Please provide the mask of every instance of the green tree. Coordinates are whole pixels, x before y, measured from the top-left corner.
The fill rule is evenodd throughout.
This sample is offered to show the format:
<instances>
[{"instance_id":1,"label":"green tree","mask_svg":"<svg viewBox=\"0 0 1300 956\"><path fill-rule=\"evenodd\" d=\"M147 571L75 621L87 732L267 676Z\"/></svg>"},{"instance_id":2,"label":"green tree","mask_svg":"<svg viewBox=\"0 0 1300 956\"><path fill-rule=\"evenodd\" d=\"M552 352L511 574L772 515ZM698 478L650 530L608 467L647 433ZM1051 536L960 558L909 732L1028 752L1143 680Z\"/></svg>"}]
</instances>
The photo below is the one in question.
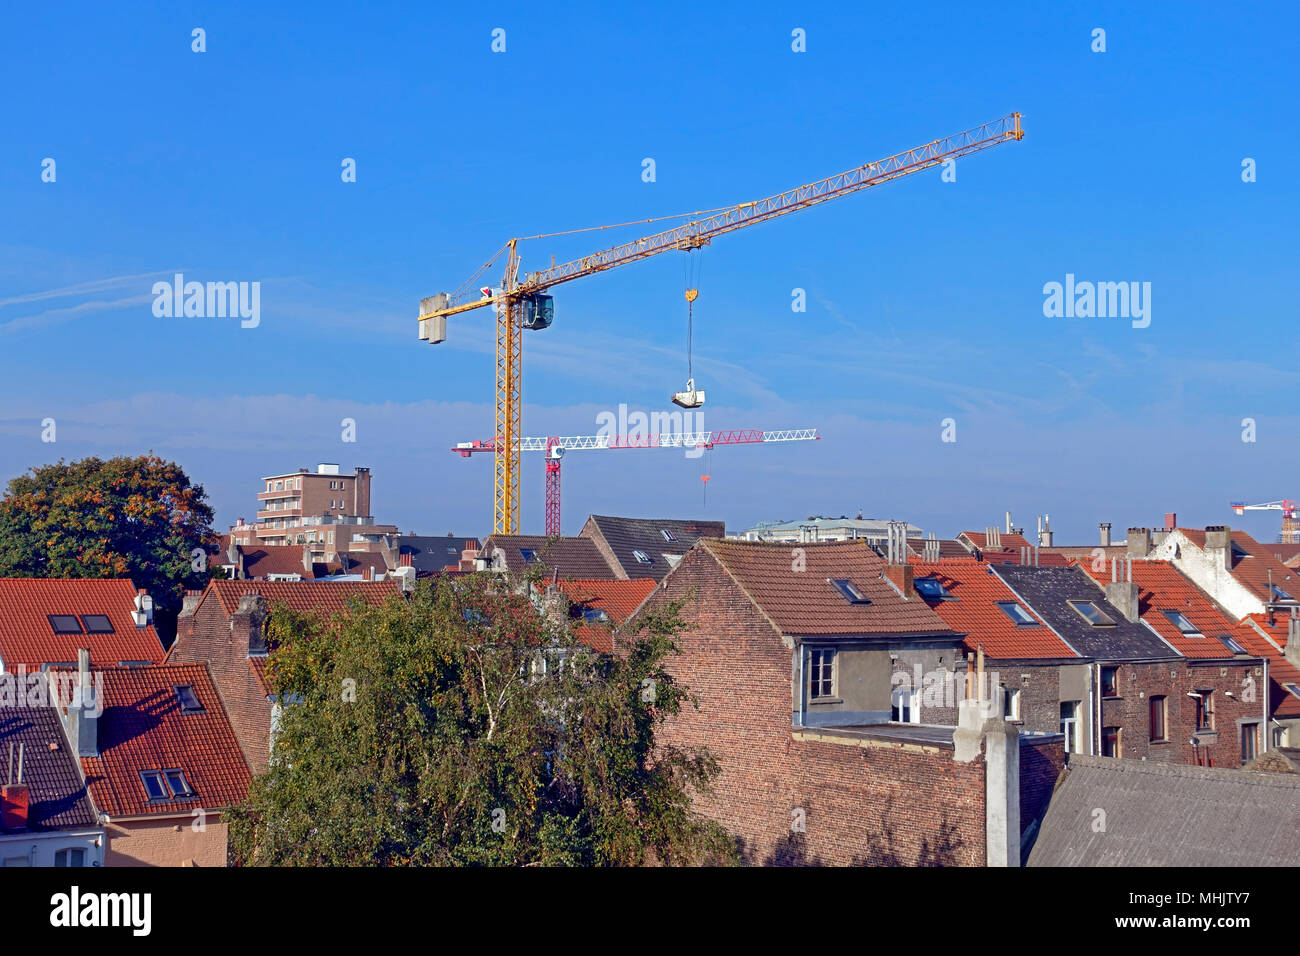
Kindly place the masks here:
<instances>
[{"instance_id":1,"label":"green tree","mask_svg":"<svg viewBox=\"0 0 1300 956\"><path fill-rule=\"evenodd\" d=\"M229 811L232 858L244 865L618 865L734 862L736 844L722 829L691 810L690 791L707 789L718 769L710 754L655 745L655 728L694 699L663 668L682 625L675 605L650 615L626 654L613 659L574 646L568 620L538 612L519 589L488 573L421 583L411 595L375 608L356 602L332 622L295 615L282 606L272 610L267 629L273 651L266 671L276 693L291 703L281 712L271 768L254 781L247 806Z\"/></svg>"},{"instance_id":2,"label":"green tree","mask_svg":"<svg viewBox=\"0 0 1300 956\"><path fill-rule=\"evenodd\" d=\"M41 466L11 481L0 504L0 575L18 577L131 577L137 586L148 590L159 608L173 612L181 606L184 588L200 588L207 582L206 558L196 562L193 552L216 542L211 525L213 513L202 487L191 482L179 465L149 454L141 457L90 458Z\"/></svg>"}]
</instances>

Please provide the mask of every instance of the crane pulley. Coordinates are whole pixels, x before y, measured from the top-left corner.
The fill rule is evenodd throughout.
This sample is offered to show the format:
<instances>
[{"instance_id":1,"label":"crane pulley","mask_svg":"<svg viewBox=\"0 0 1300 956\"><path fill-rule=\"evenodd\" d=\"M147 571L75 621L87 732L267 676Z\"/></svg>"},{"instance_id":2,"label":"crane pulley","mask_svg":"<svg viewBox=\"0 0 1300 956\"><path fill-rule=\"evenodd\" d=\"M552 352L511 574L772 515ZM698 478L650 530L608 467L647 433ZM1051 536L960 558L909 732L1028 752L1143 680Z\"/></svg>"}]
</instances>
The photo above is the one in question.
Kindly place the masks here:
<instances>
[{"instance_id":1,"label":"crane pulley","mask_svg":"<svg viewBox=\"0 0 1300 956\"><path fill-rule=\"evenodd\" d=\"M442 293L422 299L418 319L420 339L432 343L445 342L447 317L491 305L497 310L496 355L494 533L517 533L519 509L519 439L521 434L522 382L522 329L548 328L553 318L553 304L547 292L553 286L674 250L702 249L719 236L893 180L999 144L1023 139L1020 113L1011 113L997 120L766 198L719 208L667 230L627 242L520 277L519 238L511 239L454 294ZM504 254L507 258L500 287L474 287L473 283Z\"/></svg>"}]
</instances>

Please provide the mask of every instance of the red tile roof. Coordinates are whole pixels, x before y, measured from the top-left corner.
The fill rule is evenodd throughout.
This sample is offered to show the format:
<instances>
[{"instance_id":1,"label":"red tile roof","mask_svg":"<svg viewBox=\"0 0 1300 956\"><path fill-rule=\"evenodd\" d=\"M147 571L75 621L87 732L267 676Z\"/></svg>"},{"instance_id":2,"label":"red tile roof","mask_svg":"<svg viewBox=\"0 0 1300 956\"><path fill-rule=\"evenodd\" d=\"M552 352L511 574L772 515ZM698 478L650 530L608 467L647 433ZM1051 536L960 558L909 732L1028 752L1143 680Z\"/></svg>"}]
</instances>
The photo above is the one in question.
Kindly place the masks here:
<instances>
[{"instance_id":1,"label":"red tile roof","mask_svg":"<svg viewBox=\"0 0 1300 956\"><path fill-rule=\"evenodd\" d=\"M1217 637L1222 634L1234 637L1239 624L1203 591L1167 560L1133 560L1132 565L1133 580L1139 587L1139 617L1180 653L1189 658L1202 659L1228 659L1234 656ZM1180 612L1204 637L1186 637L1162 612L1167 610ZM1077 561L1082 570L1103 586L1111 580L1109 566L1103 571L1093 571L1091 561Z\"/></svg>"},{"instance_id":2,"label":"red tile roof","mask_svg":"<svg viewBox=\"0 0 1300 956\"><path fill-rule=\"evenodd\" d=\"M942 561L935 563L914 562L914 578L932 577L939 581L955 600L925 600L952 629L967 634L964 643L971 652L982 646L987 656L998 659L1073 659L1080 656L1059 637L995 575L986 563L971 559ZM1039 622L1038 626L1017 626L997 604L1005 601L1015 601Z\"/></svg>"},{"instance_id":3,"label":"red tile roof","mask_svg":"<svg viewBox=\"0 0 1300 956\"><path fill-rule=\"evenodd\" d=\"M1031 543L1023 535L1001 532L999 536L999 548L1018 552L1021 547L1032 547ZM987 532L962 531L957 538L965 537L977 548L984 550L987 543Z\"/></svg>"},{"instance_id":4,"label":"red tile roof","mask_svg":"<svg viewBox=\"0 0 1300 956\"><path fill-rule=\"evenodd\" d=\"M264 597L270 607L282 602L297 613L317 613L327 617L342 612L351 596L360 596L367 604L378 605L391 596L401 594L400 583L394 580L375 582L326 582L314 581L284 582L213 580L208 584L208 590L200 604L211 599L217 600L226 615L234 615L242 595L255 592Z\"/></svg>"},{"instance_id":5,"label":"red tile roof","mask_svg":"<svg viewBox=\"0 0 1300 956\"><path fill-rule=\"evenodd\" d=\"M831 635L952 634L950 627L917 596L906 601L884 576L886 564L863 540L799 545L703 538L696 544L715 558L780 632L788 634ZM846 600L829 579L848 578L871 603L857 605Z\"/></svg>"},{"instance_id":6,"label":"red tile roof","mask_svg":"<svg viewBox=\"0 0 1300 956\"><path fill-rule=\"evenodd\" d=\"M1018 549L1003 548L990 550L982 549L980 553L980 560L987 564L1023 564L1043 566L1068 566L1071 560L1064 556L1053 552L1040 551L1036 554L1025 555Z\"/></svg>"},{"instance_id":7,"label":"red tile roof","mask_svg":"<svg viewBox=\"0 0 1300 956\"><path fill-rule=\"evenodd\" d=\"M215 810L245 801L251 773L205 664L173 664L142 667L93 668L96 675L103 675L104 709L96 724L100 757L82 757L82 766L94 803L109 816L188 815L196 808ZM140 771L180 769L194 794L193 798L150 801L140 776ZM182 713L174 687L189 684L204 710Z\"/></svg>"},{"instance_id":8,"label":"red tile roof","mask_svg":"<svg viewBox=\"0 0 1300 956\"><path fill-rule=\"evenodd\" d=\"M610 620L609 625L591 622L577 624L574 630L575 636L594 649L603 653L613 653L612 630L625 621L658 585L654 578L638 578L629 580L567 580L558 582L559 587L574 605L605 611Z\"/></svg>"},{"instance_id":9,"label":"red tile roof","mask_svg":"<svg viewBox=\"0 0 1300 956\"><path fill-rule=\"evenodd\" d=\"M1300 699L1289 693L1283 686L1288 683L1300 685L1300 671L1286 659L1284 650L1287 642L1288 616L1282 614L1276 615L1273 626L1268 623L1268 614L1250 614L1242 620L1241 626L1233 635L1252 654L1267 658L1270 678L1274 686L1271 700L1274 706L1273 714L1280 717L1300 717Z\"/></svg>"},{"instance_id":10,"label":"red tile roof","mask_svg":"<svg viewBox=\"0 0 1300 956\"><path fill-rule=\"evenodd\" d=\"M21 664L32 670L40 665L76 662L79 648L89 648L93 666L115 665L123 661L160 662L163 657L163 648L153 625L138 630L132 616L136 589L130 579L74 579L0 578L0 660L9 671ZM92 615L107 615L113 630L110 634L55 634L48 615Z\"/></svg>"}]
</instances>

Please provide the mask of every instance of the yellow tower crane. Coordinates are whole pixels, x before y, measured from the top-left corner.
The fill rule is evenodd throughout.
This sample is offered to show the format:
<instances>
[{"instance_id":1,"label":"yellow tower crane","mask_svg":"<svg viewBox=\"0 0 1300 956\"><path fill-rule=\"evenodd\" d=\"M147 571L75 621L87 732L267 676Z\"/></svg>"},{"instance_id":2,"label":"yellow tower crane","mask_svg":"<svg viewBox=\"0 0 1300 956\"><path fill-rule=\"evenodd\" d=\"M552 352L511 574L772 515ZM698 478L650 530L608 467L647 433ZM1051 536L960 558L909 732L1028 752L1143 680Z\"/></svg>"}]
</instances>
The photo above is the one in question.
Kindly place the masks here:
<instances>
[{"instance_id":1,"label":"yellow tower crane","mask_svg":"<svg viewBox=\"0 0 1300 956\"><path fill-rule=\"evenodd\" d=\"M419 339L435 344L446 340L446 318L486 306L497 308L496 339L494 534L517 534L519 513L522 358L522 329L545 329L553 321L553 300L545 292L553 286L673 250L692 251L708 245L715 237L884 183L1005 142L1022 139L1021 113L1012 113L999 119L818 181L751 202L686 215L704 216L667 230L519 277L519 238L512 238L454 293L441 293L420 300ZM504 275L498 288L474 285L504 252L506 258ZM651 222L685 216L667 216L636 222ZM593 229L615 228L634 224L622 223Z\"/></svg>"}]
</instances>

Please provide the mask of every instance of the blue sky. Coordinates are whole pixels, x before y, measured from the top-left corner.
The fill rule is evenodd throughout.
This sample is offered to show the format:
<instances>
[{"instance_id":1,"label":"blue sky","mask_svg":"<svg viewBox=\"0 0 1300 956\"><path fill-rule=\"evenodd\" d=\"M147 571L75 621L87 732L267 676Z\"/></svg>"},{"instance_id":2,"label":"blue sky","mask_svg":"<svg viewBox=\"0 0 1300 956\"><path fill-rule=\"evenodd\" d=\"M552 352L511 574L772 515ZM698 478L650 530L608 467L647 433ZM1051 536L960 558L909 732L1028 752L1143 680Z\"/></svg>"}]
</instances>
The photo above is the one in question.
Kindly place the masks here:
<instances>
[{"instance_id":1,"label":"blue sky","mask_svg":"<svg viewBox=\"0 0 1300 956\"><path fill-rule=\"evenodd\" d=\"M931 4L886 10L829 4L488 5L316 3L274 12L243 3L7 8L0 36L0 77L8 94L0 135L0 367L8 396L0 416L0 479L51 459L154 451L176 459L210 492L221 524L252 513L257 478L326 460L374 468L376 517L422 533L486 534L491 522L491 460L449 455L450 443L492 435L492 323L485 311L452 319L449 342L432 348L415 338L418 299L457 286L508 238L670 214L755 199L1020 110L1026 139L963 159L951 184L933 170L723 238L701 254L694 358L707 428L819 426L825 440L801 446L721 448L696 461L674 452L573 453L565 464L565 531L589 513L723 517L732 526L819 513L905 518L941 535L1050 512L1060 541L1093 542L1098 521L1148 525L1175 510L1184 524L1235 523L1271 540L1277 515L1231 516L1228 501L1299 497L1295 359L1296 241L1300 17L1286 4ZM595 433L597 414L620 406L659 411L686 377L683 254L671 254L556 288L555 326L525 336L525 435ZM153 316L151 283L178 271L197 281L261 281L261 323ZM1078 280L1151 282L1151 323L1043 317L1044 282ZM524 243L524 270L635 238L644 228ZM541 462L524 459L523 530L541 530ZM792 289L807 290L807 313L791 313ZM342 158L357 160L357 182L340 181ZM192 28L206 29L206 53L191 52ZM341 442L342 418L356 419L356 443ZM43 418L58 422L55 444L40 441ZM1243 158L1257 161L1257 182L1241 182ZM57 181L41 182L43 158L56 159ZM1257 441L1240 441L1245 417L1257 420ZM939 440L946 417L957 421L957 442ZM807 52L791 51L793 29L806 30ZM656 160L656 182L641 181L643 158ZM496 27L506 30L506 53L489 49ZM1096 27L1106 30L1106 52L1091 52Z\"/></svg>"}]
</instances>

